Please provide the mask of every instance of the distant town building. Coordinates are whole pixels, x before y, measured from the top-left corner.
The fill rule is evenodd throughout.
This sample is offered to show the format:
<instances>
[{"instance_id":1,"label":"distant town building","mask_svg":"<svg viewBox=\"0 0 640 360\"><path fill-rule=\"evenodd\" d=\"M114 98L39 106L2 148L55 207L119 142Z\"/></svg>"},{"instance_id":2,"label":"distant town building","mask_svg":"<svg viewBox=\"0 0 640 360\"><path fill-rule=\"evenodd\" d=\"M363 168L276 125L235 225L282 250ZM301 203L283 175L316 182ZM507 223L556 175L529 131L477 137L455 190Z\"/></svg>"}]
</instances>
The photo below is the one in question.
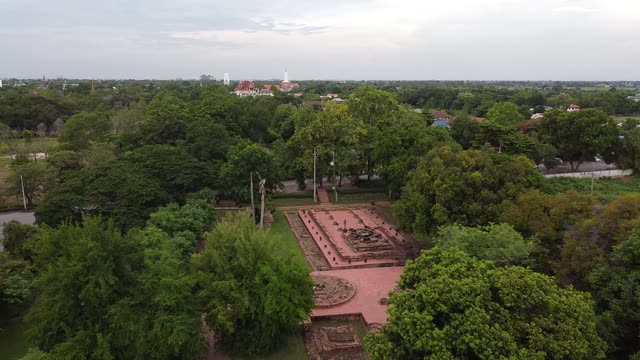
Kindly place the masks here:
<instances>
[{"instance_id":1,"label":"distant town building","mask_svg":"<svg viewBox=\"0 0 640 360\"><path fill-rule=\"evenodd\" d=\"M224 73L223 78L223 84L225 85L229 85L230 83L230 77L228 73Z\"/></svg>"},{"instance_id":2,"label":"distant town building","mask_svg":"<svg viewBox=\"0 0 640 360\"><path fill-rule=\"evenodd\" d=\"M570 104L567 108L567 111L571 112L580 110L582 108L578 105L574 104Z\"/></svg>"},{"instance_id":3,"label":"distant town building","mask_svg":"<svg viewBox=\"0 0 640 360\"><path fill-rule=\"evenodd\" d=\"M323 96L320 97L323 99L328 99L339 98L339 94L331 93Z\"/></svg>"},{"instance_id":4,"label":"distant town building","mask_svg":"<svg viewBox=\"0 0 640 360\"><path fill-rule=\"evenodd\" d=\"M434 117L436 121L443 121L447 123L448 124L452 120L452 116L448 114L438 110L434 109L429 109L429 111Z\"/></svg>"},{"instance_id":5,"label":"distant town building","mask_svg":"<svg viewBox=\"0 0 640 360\"><path fill-rule=\"evenodd\" d=\"M636 102L640 102L640 94L636 94L635 96L628 96L627 98Z\"/></svg>"},{"instance_id":6,"label":"distant town building","mask_svg":"<svg viewBox=\"0 0 640 360\"><path fill-rule=\"evenodd\" d=\"M441 120L437 120L430 126L442 127L449 128L450 126L450 125L447 121Z\"/></svg>"},{"instance_id":7,"label":"distant town building","mask_svg":"<svg viewBox=\"0 0 640 360\"><path fill-rule=\"evenodd\" d=\"M535 113L537 114L533 114L530 119L532 120L539 119L543 118L544 117L543 114L539 113Z\"/></svg>"},{"instance_id":8,"label":"distant town building","mask_svg":"<svg viewBox=\"0 0 640 360\"><path fill-rule=\"evenodd\" d=\"M0 88L4 87L3 86L2 80L0 80Z\"/></svg>"},{"instance_id":9,"label":"distant town building","mask_svg":"<svg viewBox=\"0 0 640 360\"><path fill-rule=\"evenodd\" d=\"M248 96L257 94L258 91L254 86L253 82L249 80L241 80L236 87L234 91L234 93L238 96Z\"/></svg>"}]
</instances>

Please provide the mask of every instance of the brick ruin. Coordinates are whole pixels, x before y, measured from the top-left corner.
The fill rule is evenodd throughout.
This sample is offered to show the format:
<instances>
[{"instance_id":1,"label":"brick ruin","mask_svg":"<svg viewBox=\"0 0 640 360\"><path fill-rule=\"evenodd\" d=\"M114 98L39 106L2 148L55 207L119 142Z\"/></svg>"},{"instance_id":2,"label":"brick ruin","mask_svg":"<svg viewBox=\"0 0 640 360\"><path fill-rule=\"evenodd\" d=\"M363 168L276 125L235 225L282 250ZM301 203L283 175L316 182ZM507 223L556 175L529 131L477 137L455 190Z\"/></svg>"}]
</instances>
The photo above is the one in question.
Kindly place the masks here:
<instances>
[{"instance_id":1,"label":"brick ruin","mask_svg":"<svg viewBox=\"0 0 640 360\"><path fill-rule=\"evenodd\" d=\"M417 256L418 250L413 241L389 224L372 208L356 208L354 209L310 210L300 210L298 214L317 247L325 258L331 269L349 269L366 267L389 266L402 266L408 259Z\"/></svg>"}]
</instances>

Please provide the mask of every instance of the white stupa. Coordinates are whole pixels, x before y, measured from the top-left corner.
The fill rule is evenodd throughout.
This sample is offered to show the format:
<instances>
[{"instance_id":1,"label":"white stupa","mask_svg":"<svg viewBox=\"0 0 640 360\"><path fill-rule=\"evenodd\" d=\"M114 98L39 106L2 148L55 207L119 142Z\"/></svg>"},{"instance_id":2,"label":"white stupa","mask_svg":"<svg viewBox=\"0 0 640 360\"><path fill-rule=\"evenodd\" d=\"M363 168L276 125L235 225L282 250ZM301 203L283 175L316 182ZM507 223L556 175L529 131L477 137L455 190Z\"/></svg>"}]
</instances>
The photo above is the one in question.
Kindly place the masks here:
<instances>
[{"instance_id":1,"label":"white stupa","mask_svg":"<svg viewBox=\"0 0 640 360\"><path fill-rule=\"evenodd\" d=\"M223 80L223 84L225 85L229 85L230 83L230 77L228 73L224 73Z\"/></svg>"}]
</instances>

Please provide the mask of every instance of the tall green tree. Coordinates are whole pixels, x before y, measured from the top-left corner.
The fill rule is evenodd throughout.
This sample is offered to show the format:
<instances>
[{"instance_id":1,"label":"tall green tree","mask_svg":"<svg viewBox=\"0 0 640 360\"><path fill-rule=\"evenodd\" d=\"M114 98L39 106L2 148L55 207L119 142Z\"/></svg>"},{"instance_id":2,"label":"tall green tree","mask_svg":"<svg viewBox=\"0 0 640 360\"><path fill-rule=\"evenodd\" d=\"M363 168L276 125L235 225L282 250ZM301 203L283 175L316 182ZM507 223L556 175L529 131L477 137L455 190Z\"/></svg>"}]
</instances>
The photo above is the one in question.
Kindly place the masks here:
<instances>
[{"instance_id":1,"label":"tall green tree","mask_svg":"<svg viewBox=\"0 0 640 360\"><path fill-rule=\"evenodd\" d=\"M98 218L86 218L81 225L64 224L57 229L45 229L39 238L34 263L38 271L34 284L38 292L37 298L27 315L30 337L39 349L55 358L76 359L163 359L172 358L197 359L204 348L199 311L193 295L195 280L189 273L188 263L176 250L167 234L155 229L144 232L136 231L124 234L110 222L104 223Z\"/></svg>"},{"instance_id":2,"label":"tall green tree","mask_svg":"<svg viewBox=\"0 0 640 360\"><path fill-rule=\"evenodd\" d=\"M434 245L444 248L456 248L463 251L469 255L482 260L490 260L494 262L498 265L527 265L529 256L537 244L533 239L526 239L509 225L505 224L492 224L487 226L473 228L456 225L452 225L441 227L432 241Z\"/></svg>"},{"instance_id":3,"label":"tall green tree","mask_svg":"<svg viewBox=\"0 0 640 360\"><path fill-rule=\"evenodd\" d=\"M300 322L308 316L313 304L313 288L307 270L289 256L282 256L282 252L275 247L279 246L279 240L266 233L261 233L246 215L221 221L207 237L205 248L200 254L195 255L192 261L199 283L198 297L202 303L207 324L214 332L224 348L234 354L256 356L271 351L281 344L285 335L293 333L299 326Z\"/></svg>"},{"instance_id":4,"label":"tall green tree","mask_svg":"<svg viewBox=\"0 0 640 360\"><path fill-rule=\"evenodd\" d=\"M411 231L424 234L433 232L438 226L456 223L466 226L486 225L499 217L502 201L513 200L519 194L527 189L540 186L543 180L542 176L534 167L530 160L521 155L513 156L495 153L493 149L485 147L481 150L462 150L458 147L444 146L433 150L420 160L416 169L410 173L401 198L393 207L395 217L402 228Z\"/></svg>"},{"instance_id":5,"label":"tall green tree","mask_svg":"<svg viewBox=\"0 0 640 360\"><path fill-rule=\"evenodd\" d=\"M630 358L629 356L640 351L640 345L637 340L640 333L640 282L640 230L634 230L629 237L614 247L610 264L596 268L589 276L588 280L596 301L596 308L599 314L600 334L608 341L610 349L609 356L613 359Z\"/></svg>"},{"instance_id":6,"label":"tall green tree","mask_svg":"<svg viewBox=\"0 0 640 360\"><path fill-rule=\"evenodd\" d=\"M111 131L111 123L109 119L106 115L99 113L87 113L83 112L73 116L66 122L62 131L58 139L61 149L74 151L83 150L89 147L90 141L102 142Z\"/></svg>"},{"instance_id":7,"label":"tall green tree","mask_svg":"<svg viewBox=\"0 0 640 360\"><path fill-rule=\"evenodd\" d=\"M388 323L381 328L381 332L366 339L370 356L374 359L491 359L503 358L526 359L600 359L605 357L606 344L596 333L596 317L590 295L567 288L559 288L550 277L519 267L496 267L492 262L475 259L458 250L452 249L447 250L437 247L424 253L414 261L408 262L398 285L400 290L391 294Z\"/></svg>"},{"instance_id":8,"label":"tall green tree","mask_svg":"<svg viewBox=\"0 0 640 360\"><path fill-rule=\"evenodd\" d=\"M584 161L592 161L598 155L603 157L607 160L612 160L616 157L612 153L614 149L611 145L618 140L619 131L613 120L604 112L598 109L585 109L579 111L569 112L558 110L546 112L543 119L539 124L540 136L544 142L551 144L557 148L559 157L569 162L572 170L576 172Z\"/></svg>"}]
</instances>

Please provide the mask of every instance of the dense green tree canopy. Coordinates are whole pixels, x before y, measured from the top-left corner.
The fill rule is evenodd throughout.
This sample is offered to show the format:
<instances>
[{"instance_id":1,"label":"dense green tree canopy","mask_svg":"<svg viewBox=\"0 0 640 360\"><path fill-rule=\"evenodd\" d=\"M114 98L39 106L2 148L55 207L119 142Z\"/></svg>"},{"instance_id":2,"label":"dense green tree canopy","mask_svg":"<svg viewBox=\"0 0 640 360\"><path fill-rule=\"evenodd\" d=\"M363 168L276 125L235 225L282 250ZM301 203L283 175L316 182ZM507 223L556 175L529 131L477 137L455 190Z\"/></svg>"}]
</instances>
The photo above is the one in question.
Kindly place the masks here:
<instances>
[{"instance_id":1,"label":"dense green tree canopy","mask_svg":"<svg viewBox=\"0 0 640 360\"><path fill-rule=\"evenodd\" d=\"M45 229L39 238L34 259L38 272L34 283L39 295L27 315L30 336L38 347L55 358L78 359L165 359L174 357L196 359L205 346L200 334L201 324L196 301L192 295L195 279L189 275L187 262L179 255L170 237L161 231L151 229L145 232L134 231L123 235L111 222L105 224L99 219L85 219L82 225L63 224L59 229Z\"/></svg>"},{"instance_id":2,"label":"dense green tree canopy","mask_svg":"<svg viewBox=\"0 0 640 360\"><path fill-rule=\"evenodd\" d=\"M246 214L234 218L230 218L218 224L214 230L208 234L204 250L193 257L193 264L200 285L198 296L204 305L205 319L224 347L233 353L253 356L271 351L282 342L283 336L296 330L303 319L307 318L313 305L313 288L307 270L289 256L285 256L277 249L279 240L259 231Z\"/></svg>"},{"instance_id":3,"label":"dense green tree canopy","mask_svg":"<svg viewBox=\"0 0 640 360\"><path fill-rule=\"evenodd\" d=\"M71 117L65 124L64 128L59 137L60 147L67 150L83 150L89 147L89 141L104 141L106 136L111 132L112 128L111 122L106 115L98 113L80 113Z\"/></svg>"},{"instance_id":4,"label":"dense green tree canopy","mask_svg":"<svg viewBox=\"0 0 640 360\"><path fill-rule=\"evenodd\" d=\"M468 226L485 225L498 219L502 201L513 200L518 194L527 189L539 186L543 178L530 161L523 156L498 155L490 147L479 150L462 150L457 147L445 146L433 150L419 161L417 168L411 172L407 183L403 190L402 198L394 206L394 215L402 228L419 233L430 233L439 226L454 223Z\"/></svg>"},{"instance_id":5,"label":"dense green tree canopy","mask_svg":"<svg viewBox=\"0 0 640 360\"><path fill-rule=\"evenodd\" d=\"M640 230L634 230L629 237L614 247L611 261L609 265L605 265L595 269L589 276L589 280L600 315L600 332L609 343L611 358L625 358L640 351L640 344L637 340L640 332L640 281Z\"/></svg>"},{"instance_id":6,"label":"dense green tree canopy","mask_svg":"<svg viewBox=\"0 0 640 360\"><path fill-rule=\"evenodd\" d=\"M615 157L610 153L613 149L612 144L616 143L619 130L611 118L603 110L591 109L570 112L558 110L546 112L543 119L539 124L540 135L544 141L556 147L560 158L571 163L572 170L577 170L583 161L592 161L597 154L605 159L611 159Z\"/></svg>"},{"instance_id":7,"label":"dense green tree canopy","mask_svg":"<svg viewBox=\"0 0 640 360\"><path fill-rule=\"evenodd\" d=\"M432 239L434 245L444 248L456 248L463 251L469 255L482 260L492 260L498 265L522 265L526 264L529 256L534 249L535 241L528 239L524 239L522 235L513 229L510 225L504 224L493 224L484 227L470 228L457 225L451 225L442 227L438 230L438 234Z\"/></svg>"},{"instance_id":8,"label":"dense green tree canopy","mask_svg":"<svg viewBox=\"0 0 640 360\"><path fill-rule=\"evenodd\" d=\"M399 283L400 290L391 294L389 311L390 317L389 323L383 326L379 334L370 336L367 341L372 359L494 359L499 358L530 359L601 359L605 357L606 343L596 334L596 319L590 294L556 286L552 278L520 267L495 267L492 262L475 259L458 250L452 249L447 250L437 247L424 253L417 259L408 263Z\"/></svg>"}]
</instances>

